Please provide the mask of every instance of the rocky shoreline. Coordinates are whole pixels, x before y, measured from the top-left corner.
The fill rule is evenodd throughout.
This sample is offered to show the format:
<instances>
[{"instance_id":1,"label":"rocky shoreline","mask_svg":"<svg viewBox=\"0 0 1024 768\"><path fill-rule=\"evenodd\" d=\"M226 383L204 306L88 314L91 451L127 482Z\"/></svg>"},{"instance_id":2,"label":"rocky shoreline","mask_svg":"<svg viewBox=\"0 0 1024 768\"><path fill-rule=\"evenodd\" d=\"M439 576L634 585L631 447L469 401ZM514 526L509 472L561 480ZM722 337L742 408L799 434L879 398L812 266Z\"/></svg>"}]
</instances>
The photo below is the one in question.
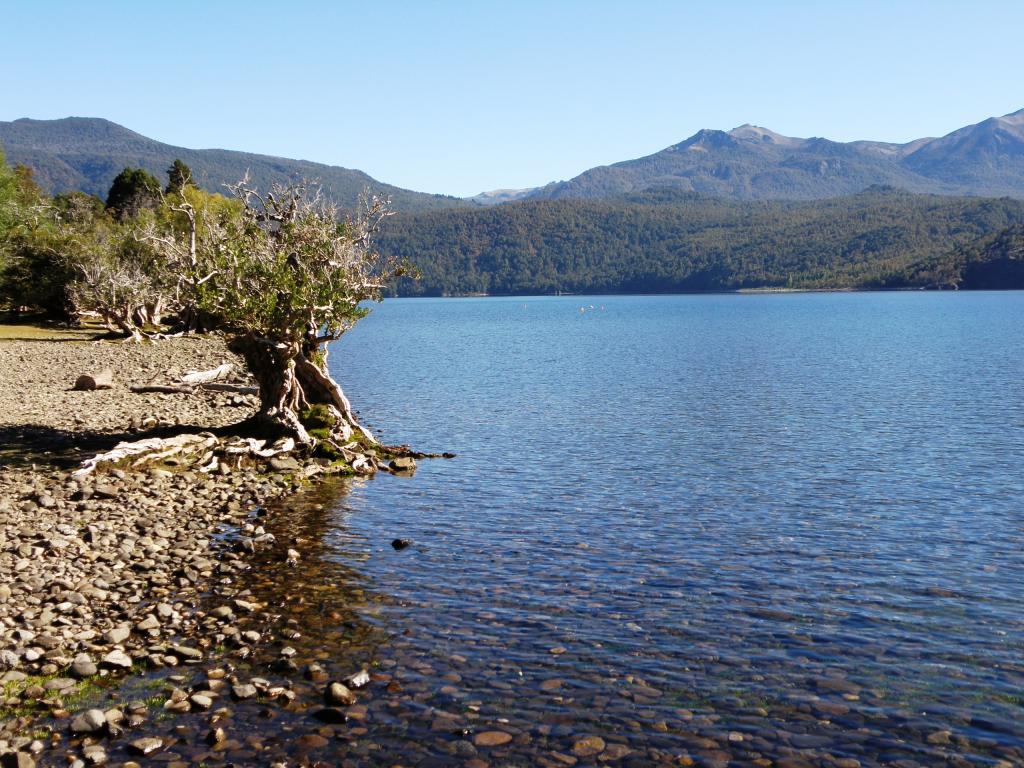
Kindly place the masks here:
<instances>
[{"instance_id":1,"label":"rocky shoreline","mask_svg":"<svg viewBox=\"0 0 1024 768\"><path fill-rule=\"evenodd\" d=\"M0 604L1 764L26 768L46 759L83 766L109 763L103 740L144 724L154 706L165 712L205 711L227 701L261 697L289 699L287 688L208 669L200 682L147 703L137 701L97 707L105 686L128 675L197 665L226 655L245 660L261 643L269 615L250 599L242 577L252 553L277 543L261 526L262 504L296 490L300 483L279 467L198 473L192 469L118 469L75 480L70 472L80 461L119 442L187 425L201 429L221 428L245 419L255 409L255 397L223 392L200 392L189 396L130 392L128 386L175 379L188 370L205 370L235 358L218 338L186 338L145 345L67 341L0 341ZM116 381L111 389L86 392L70 391L76 375L103 367L114 368ZM162 739L128 737L128 753L143 757L164 747ZM354 705L354 695L341 684L326 688L328 703ZM228 738L213 726L206 740L211 746ZM288 546L279 557L296 559L302 555Z\"/></svg>"}]
</instances>

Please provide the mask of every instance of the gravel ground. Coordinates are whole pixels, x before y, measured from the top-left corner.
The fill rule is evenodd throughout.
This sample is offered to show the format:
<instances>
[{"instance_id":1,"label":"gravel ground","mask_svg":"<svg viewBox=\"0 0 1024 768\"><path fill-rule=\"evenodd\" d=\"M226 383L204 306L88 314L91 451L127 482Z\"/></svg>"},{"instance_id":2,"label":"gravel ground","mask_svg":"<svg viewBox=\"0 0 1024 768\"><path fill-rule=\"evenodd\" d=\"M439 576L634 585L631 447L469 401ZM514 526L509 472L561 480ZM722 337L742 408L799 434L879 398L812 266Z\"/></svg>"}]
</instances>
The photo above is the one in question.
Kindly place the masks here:
<instances>
[{"instance_id":1,"label":"gravel ground","mask_svg":"<svg viewBox=\"0 0 1024 768\"><path fill-rule=\"evenodd\" d=\"M0 685L0 763L28 767L62 737L54 732L44 741L28 732L39 717L67 718L71 734L114 733L146 715L136 706L74 717L74 701L88 685L132 670L195 663L227 644L236 648L260 640L235 626L235 615L257 610L231 577L245 568L245 556L260 546L262 529L253 523L252 510L264 501L293 490L292 482L282 475L228 470L207 474L161 469L114 471L76 481L69 473L81 460L120 441L173 431L176 425L194 425L197 431L237 423L252 413L255 398L225 393L189 395L133 394L129 385L174 382L187 370L205 370L235 359L219 339L203 338L137 345L109 342L0 340ZM115 384L110 390L70 391L77 375L113 368ZM106 757L94 750L80 764L102 764ZM212 595L224 601L206 613Z\"/></svg>"},{"instance_id":2,"label":"gravel ground","mask_svg":"<svg viewBox=\"0 0 1024 768\"><path fill-rule=\"evenodd\" d=\"M234 396L223 393L205 393L199 396L185 397L178 395L132 394L129 386L153 383L175 383L181 374L190 370L207 370L226 362L233 362L239 371L245 370L241 360L228 350L220 338L178 338L151 344L130 344L110 342L0 340L0 425L6 443L24 427L43 436L50 430L58 440L67 432L92 432L115 434L127 431L132 424L151 416L165 423L197 424L207 428L234 423L249 414L243 409L222 407L232 402ZM77 375L96 372L105 368L114 369L113 389L92 391L71 391Z\"/></svg>"}]
</instances>

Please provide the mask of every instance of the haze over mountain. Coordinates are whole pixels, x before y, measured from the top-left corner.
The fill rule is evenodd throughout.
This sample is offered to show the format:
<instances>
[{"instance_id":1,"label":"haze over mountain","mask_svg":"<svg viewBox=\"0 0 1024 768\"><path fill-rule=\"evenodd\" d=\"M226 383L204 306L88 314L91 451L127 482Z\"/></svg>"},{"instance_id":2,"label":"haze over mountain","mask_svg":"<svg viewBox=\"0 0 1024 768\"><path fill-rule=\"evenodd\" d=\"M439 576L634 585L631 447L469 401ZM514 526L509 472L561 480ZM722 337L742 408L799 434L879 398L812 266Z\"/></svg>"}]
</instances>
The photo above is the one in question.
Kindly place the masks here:
<instances>
[{"instance_id":1,"label":"haze over mountain","mask_svg":"<svg viewBox=\"0 0 1024 768\"><path fill-rule=\"evenodd\" d=\"M527 199L602 198L660 188L669 188L735 199L819 199L854 194L874 185L887 185L911 191L951 195L1002 196L1024 198L1024 109L1012 114L968 126L940 138L925 138L902 144L869 141L835 142L827 139L787 137L754 125L744 125L729 131L703 129L686 140L649 156L590 169L570 180L552 183L520 196Z\"/></svg>"},{"instance_id":2,"label":"haze over mountain","mask_svg":"<svg viewBox=\"0 0 1024 768\"><path fill-rule=\"evenodd\" d=\"M219 149L194 150L161 143L104 119L71 117L57 120L22 119L0 123L0 142L11 164L21 163L32 168L40 185L50 193L78 190L105 197L115 176L125 167L142 167L162 180L166 179L165 171L176 158L191 166L197 185L212 191L224 191L223 184L238 182L247 172L255 185L265 189L275 182L285 183L304 179L320 183L325 194L343 207L353 207L365 188L390 196L396 210L415 211L471 205L459 198L414 192L377 181L362 171L306 161Z\"/></svg>"}]
</instances>

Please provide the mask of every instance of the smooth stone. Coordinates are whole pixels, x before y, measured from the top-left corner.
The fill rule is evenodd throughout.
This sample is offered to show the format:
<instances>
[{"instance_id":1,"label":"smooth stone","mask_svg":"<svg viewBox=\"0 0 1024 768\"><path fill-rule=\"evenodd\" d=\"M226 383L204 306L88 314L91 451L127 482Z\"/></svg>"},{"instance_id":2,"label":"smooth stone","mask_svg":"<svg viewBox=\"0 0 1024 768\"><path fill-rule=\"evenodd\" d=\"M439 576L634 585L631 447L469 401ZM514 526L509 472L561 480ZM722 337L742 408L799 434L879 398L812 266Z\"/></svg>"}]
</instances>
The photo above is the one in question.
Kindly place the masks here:
<instances>
[{"instance_id":1,"label":"smooth stone","mask_svg":"<svg viewBox=\"0 0 1024 768\"><path fill-rule=\"evenodd\" d=\"M120 650L114 650L103 657L103 664L109 667L124 669L130 669L133 663L131 658L124 652Z\"/></svg>"},{"instance_id":2,"label":"smooth stone","mask_svg":"<svg viewBox=\"0 0 1024 768\"><path fill-rule=\"evenodd\" d=\"M170 649L170 653L183 660L200 660L203 656L202 651L197 649L185 646L176 646Z\"/></svg>"},{"instance_id":3,"label":"smooth stone","mask_svg":"<svg viewBox=\"0 0 1024 768\"><path fill-rule=\"evenodd\" d=\"M307 750L319 749L325 747L330 743L328 739L318 734L308 734L299 738L297 743L300 749Z\"/></svg>"},{"instance_id":4,"label":"smooth stone","mask_svg":"<svg viewBox=\"0 0 1024 768\"><path fill-rule=\"evenodd\" d=\"M601 754L601 761L609 761L618 760L632 754L633 750L624 744L619 744L613 743L607 745L605 750Z\"/></svg>"},{"instance_id":5,"label":"smooth stone","mask_svg":"<svg viewBox=\"0 0 1024 768\"><path fill-rule=\"evenodd\" d=\"M348 687L358 689L362 688L369 684L370 680L370 676L367 670L364 669L347 677L344 681Z\"/></svg>"},{"instance_id":6,"label":"smooth stone","mask_svg":"<svg viewBox=\"0 0 1024 768\"><path fill-rule=\"evenodd\" d=\"M94 676L98 673L98 669L96 665L88 654L83 653L76 656L72 664L71 670L74 677L83 678Z\"/></svg>"},{"instance_id":7,"label":"smooth stone","mask_svg":"<svg viewBox=\"0 0 1024 768\"><path fill-rule=\"evenodd\" d=\"M474 735L474 746L492 747L499 746L512 742L513 738L511 734L501 731L485 731Z\"/></svg>"},{"instance_id":8,"label":"smooth stone","mask_svg":"<svg viewBox=\"0 0 1024 768\"><path fill-rule=\"evenodd\" d=\"M300 466L298 462L295 458L289 456L273 457L269 463L271 467L278 472L293 471L300 469Z\"/></svg>"},{"instance_id":9,"label":"smooth stone","mask_svg":"<svg viewBox=\"0 0 1024 768\"><path fill-rule=\"evenodd\" d=\"M107 763L108 757L103 747L96 745L91 745L83 749L83 754L87 763L93 766L101 766Z\"/></svg>"},{"instance_id":10,"label":"smooth stone","mask_svg":"<svg viewBox=\"0 0 1024 768\"><path fill-rule=\"evenodd\" d=\"M259 694L255 686L251 684L237 684L232 687L232 693L233 697L239 700L254 698Z\"/></svg>"},{"instance_id":11,"label":"smooth stone","mask_svg":"<svg viewBox=\"0 0 1024 768\"><path fill-rule=\"evenodd\" d=\"M73 719L70 728L75 733L95 733L101 731L107 724L106 717L103 711L96 709L91 709L82 713Z\"/></svg>"},{"instance_id":12,"label":"smooth stone","mask_svg":"<svg viewBox=\"0 0 1024 768\"><path fill-rule=\"evenodd\" d=\"M106 499L115 499L118 495L118 491L116 487L110 484L104 483L98 483L94 486L93 495L99 498Z\"/></svg>"},{"instance_id":13,"label":"smooth stone","mask_svg":"<svg viewBox=\"0 0 1024 768\"><path fill-rule=\"evenodd\" d=\"M163 740L158 738L141 738L130 742L128 746L131 751L142 756L147 756L163 748Z\"/></svg>"},{"instance_id":14,"label":"smooth stone","mask_svg":"<svg viewBox=\"0 0 1024 768\"><path fill-rule=\"evenodd\" d=\"M108 643L116 645L122 643L130 637L131 633L131 628L127 626L119 626L108 631L104 634L104 638Z\"/></svg>"},{"instance_id":15,"label":"smooth stone","mask_svg":"<svg viewBox=\"0 0 1024 768\"><path fill-rule=\"evenodd\" d=\"M357 698L353 692L344 685L338 682L332 682L325 690L325 700L328 705L337 705L348 706L356 703Z\"/></svg>"},{"instance_id":16,"label":"smooth stone","mask_svg":"<svg viewBox=\"0 0 1024 768\"><path fill-rule=\"evenodd\" d=\"M575 756L585 758L597 755L604 751L606 747L605 741L600 736L587 736L576 741L573 746L572 751Z\"/></svg>"}]
</instances>

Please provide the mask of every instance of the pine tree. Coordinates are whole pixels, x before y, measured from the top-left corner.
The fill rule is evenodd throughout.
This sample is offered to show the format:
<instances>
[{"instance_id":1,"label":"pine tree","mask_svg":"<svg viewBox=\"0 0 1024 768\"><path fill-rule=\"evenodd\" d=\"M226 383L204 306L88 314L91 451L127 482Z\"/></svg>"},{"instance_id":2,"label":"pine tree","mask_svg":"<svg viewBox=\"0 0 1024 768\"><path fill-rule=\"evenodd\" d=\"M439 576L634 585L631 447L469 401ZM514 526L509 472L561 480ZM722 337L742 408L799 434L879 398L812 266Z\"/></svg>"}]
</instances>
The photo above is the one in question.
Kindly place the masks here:
<instances>
[{"instance_id":1,"label":"pine tree","mask_svg":"<svg viewBox=\"0 0 1024 768\"><path fill-rule=\"evenodd\" d=\"M120 221L136 217L140 211L147 208L154 209L160 202L160 185L156 178L142 168L126 168L113 180L106 202L106 208Z\"/></svg>"},{"instance_id":2,"label":"pine tree","mask_svg":"<svg viewBox=\"0 0 1024 768\"><path fill-rule=\"evenodd\" d=\"M192 172L189 166L179 159L175 159L173 163L167 170L169 181L165 191L166 196L177 196L186 185L192 185Z\"/></svg>"}]
</instances>

